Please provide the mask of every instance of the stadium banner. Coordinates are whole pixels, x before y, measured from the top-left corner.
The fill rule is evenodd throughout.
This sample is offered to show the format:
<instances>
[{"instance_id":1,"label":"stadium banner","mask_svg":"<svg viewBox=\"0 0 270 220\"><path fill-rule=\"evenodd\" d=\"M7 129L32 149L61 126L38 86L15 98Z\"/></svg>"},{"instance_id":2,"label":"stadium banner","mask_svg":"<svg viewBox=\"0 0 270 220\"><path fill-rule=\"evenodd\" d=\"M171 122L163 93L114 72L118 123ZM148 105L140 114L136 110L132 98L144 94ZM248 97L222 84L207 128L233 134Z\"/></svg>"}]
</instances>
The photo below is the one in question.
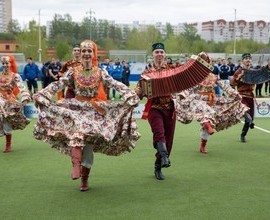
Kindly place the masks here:
<instances>
[{"instance_id":1,"label":"stadium banner","mask_svg":"<svg viewBox=\"0 0 270 220\"><path fill-rule=\"evenodd\" d=\"M33 103L30 103L25 106L24 107L24 115L28 118L38 118L38 110ZM143 110L144 110L144 104L139 104L139 106L134 109L133 113L135 118L141 118Z\"/></svg>"},{"instance_id":2,"label":"stadium banner","mask_svg":"<svg viewBox=\"0 0 270 220\"><path fill-rule=\"evenodd\" d=\"M24 115L28 118L38 118L38 110L33 103L28 103L28 104L24 106L24 110L22 111L24 111Z\"/></svg>"},{"instance_id":3,"label":"stadium banner","mask_svg":"<svg viewBox=\"0 0 270 220\"><path fill-rule=\"evenodd\" d=\"M255 119L257 117L270 117L270 98L256 98L258 99L254 99L254 115Z\"/></svg>"},{"instance_id":4,"label":"stadium banner","mask_svg":"<svg viewBox=\"0 0 270 220\"><path fill-rule=\"evenodd\" d=\"M129 77L130 82L136 82L140 79L141 75L141 74L145 69L146 63L130 63L130 79Z\"/></svg>"},{"instance_id":5,"label":"stadium banner","mask_svg":"<svg viewBox=\"0 0 270 220\"><path fill-rule=\"evenodd\" d=\"M270 97L269 99L265 98L260 98L262 99L256 99L254 102L254 107L255 105L254 112L254 117L270 117ZM38 116L38 111L34 104L32 103L28 104L24 107L24 113L27 118L37 118ZM134 109L133 114L135 118L141 118L144 108L144 104L140 104Z\"/></svg>"}]
</instances>

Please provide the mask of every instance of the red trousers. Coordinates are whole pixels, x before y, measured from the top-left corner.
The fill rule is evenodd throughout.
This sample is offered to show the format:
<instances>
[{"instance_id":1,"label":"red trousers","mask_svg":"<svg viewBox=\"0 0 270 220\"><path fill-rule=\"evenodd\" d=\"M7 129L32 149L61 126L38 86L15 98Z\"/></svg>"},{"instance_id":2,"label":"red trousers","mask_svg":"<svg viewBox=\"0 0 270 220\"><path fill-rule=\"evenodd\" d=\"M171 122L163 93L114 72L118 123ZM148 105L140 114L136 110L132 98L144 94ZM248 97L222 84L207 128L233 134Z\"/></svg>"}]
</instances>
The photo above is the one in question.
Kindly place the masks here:
<instances>
[{"instance_id":1,"label":"red trousers","mask_svg":"<svg viewBox=\"0 0 270 220\"><path fill-rule=\"evenodd\" d=\"M175 114L174 109L168 109L170 110L164 109L157 109L151 108L149 112L148 119L148 121L151 127L153 135L153 143L161 142L166 143L166 144L167 149L169 156L172 148L175 129L176 118ZM158 158L159 157L156 153L156 157Z\"/></svg>"},{"instance_id":2,"label":"red trousers","mask_svg":"<svg viewBox=\"0 0 270 220\"><path fill-rule=\"evenodd\" d=\"M246 105L246 106L250 108L250 110L248 112L250 115L253 121L254 117L254 102L253 98L246 97L242 97L242 103Z\"/></svg>"},{"instance_id":3,"label":"red trousers","mask_svg":"<svg viewBox=\"0 0 270 220\"><path fill-rule=\"evenodd\" d=\"M66 97L64 98L74 98L75 96L75 94L72 88L68 87L66 93Z\"/></svg>"}]
</instances>

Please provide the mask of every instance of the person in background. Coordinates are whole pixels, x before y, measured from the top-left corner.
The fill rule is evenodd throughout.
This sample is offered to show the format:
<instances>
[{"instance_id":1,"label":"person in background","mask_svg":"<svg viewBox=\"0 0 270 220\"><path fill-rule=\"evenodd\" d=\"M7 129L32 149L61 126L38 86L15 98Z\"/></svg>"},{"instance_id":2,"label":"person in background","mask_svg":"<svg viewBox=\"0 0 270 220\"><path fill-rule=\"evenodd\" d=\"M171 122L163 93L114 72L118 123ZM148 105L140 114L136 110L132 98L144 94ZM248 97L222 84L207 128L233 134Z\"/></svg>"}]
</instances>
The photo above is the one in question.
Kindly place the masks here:
<instances>
[{"instance_id":1,"label":"person in background","mask_svg":"<svg viewBox=\"0 0 270 220\"><path fill-rule=\"evenodd\" d=\"M0 132L0 136L6 136L6 144L5 148L4 153L8 153L11 151L12 131L15 130L21 130L25 128L30 122L22 113L22 109L27 103L31 101L31 98L29 93L25 87L19 74L10 70L18 68L11 63L12 57L8 56L1 56L2 71L0 73ZM17 93L17 88L21 95L21 101L18 100Z\"/></svg>"},{"instance_id":2,"label":"person in background","mask_svg":"<svg viewBox=\"0 0 270 220\"><path fill-rule=\"evenodd\" d=\"M264 86L265 84L265 96L269 96L270 94L270 84L269 86L270 82L270 81L266 82L265 82ZM264 67L268 70L270 70L270 58L268 58L267 61L267 65Z\"/></svg>"},{"instance_id":3,"label":"person in background","mask_svg":"<svg viewBox=\"0 0 270 220\"><path fill-rule=\"evenodd\" d=\"M242 67L242 60L238 60L237 63L234 68L234 73L240 68Z\"/></svg>"},{"instance_id":4,"label":"person in background","mask_svg":"<svg viewBox=\"0 0 270 220\"><path fill-rule=\"evenodd\" d=\"M125 85L129 87L130 85L129 79L130 77L130 69L128 61L123 61L123 68L122 77L122 81Z\"/></svg>"},{"instance_id":5,"label":"person in background","mask_svg":"<svg viewBox=\"0 0 270 220\"><path fill-rule=\"evenodd\" d=\"M54 58L52 58L50 63L48 67L48 71L50 79L50 83L55 82L53 81L58 81L60 77L60 75L61 63L59 62ZM57 95L57 99L59 100L63 98L64 96L63 91L60 91Z\"/></svg>"},{"instance_id":6,"label":"person in background","mask_svg":"<svg viewBox=\"0 0 270 220\"><path fill-rule=\"evenodd\" d=\"M218 58L216 62L217 65L220 69L220 67L222 64L224 59L220 58Z\"/></svg>"},{"instance_id":7,"label":"person in background","mask_svg":"<svg viewBox=\"0 0 270 220\"><path fill-rule=\"evenodd\" d=\"M254 127L253 118L254 120L254 93L253 93L255 85L253 84L249 84L245 83L241 80L244 75L246 69L247 70L251 68L252 57L250 53L245 53L243 54L242 55L242 63L243 67L238 69L233 76L230 82L231 85L237 87L237 90L242 97L242 103L249 107L249 111L245 113L245 121L240 137L241 142L245 143L246 141L246 136L250 127L252 130Z\"/></svg>"},{"instance_id":8,"label":"person in background","mask_svg":"<svg viewBox=\"0 0 270 220\"><path fill-rule=\"evenodd\" d=\"M100 63L99 66L100 68L106 70L110 76L111 74L112 66L110 62L110 60L111 59L107 58L103 61L105 62ZM110 88L106 87L108 88L104 88L106 92L107 96L107 99L110 100Z\"/></svg>"},{"instance_id":9,"label":"person in background","mask_svg":"<svg viewBox=\"0 0 270 220\"><path fill-rule=\"evenodd\" d=\"M135 92L122 83L115 80L103 69L98 68L97 55L97 46L92 40L85 40L80 44L81 54L81 64L70 68L58 81L53 82L44 89L40 91L36 94L34 99L36 105L39 109L39 117L34 129L34 137L39 140L50 143L52 147L58 149L60 152L70 156L73 167L71 176L73 180L81 178L80 192L89 190L88 180L94 161L94 152L104 153L102 154L117 156L132 150L140 136L137 130L137 125L136 120L133 116L133 111L140 101ZM65 88L69 84L75 93L75 98L65 99L54 101L53 95ZM116 90L123 96L123 102L108 102L104 88L105 85Z\"/></svg>"},{"instance_id":10,"label":"person in background","mask_svg":"<svg viewBox=\"0 0 270 220\"><path fill-rule=\"evenodd\" d=\"M38 90L38 84L37 84L39 73L40 75L40 71L38 67L33 61L32 57L28 57L27 59L27 63L24 68L23 73L23 77L27 83L28 89L31 97L33 97L33 93L34 95ZM33 87L33 92L32 90Z\"/></svg>"},{"instance_id":11,"label":"person in background","mask_svg":"<svg viewBox=\"0 0 270 220\"><path fill-rule=\"evenodd\" d=\"M120 62L119 58L116 58L114 64L112 64L111 69L110 75L114 78L112 79L114 79L120 82L122 82L122 77L123 67L121 63ZM116 96L116 90L114 89L112 89L112 94L113 96L111 100L115 100ZM121 97L122 96L118 97L121 98Z\"/></svg>"},{"instance_id":12,"label":"person in background","mask_svg":"<svg viewBox=\"0 0 270 220\"><path fill-rule=\"evenodd\" d=\"M217 76L218 80L219 78L219 74L220 70L218 65L216 61L217 60L211 59L211 64L212 62L213 68L212 73ZM217 84L215 87L215 95L217 96L221 96L221 90L219 85Z\"/></svg>"},{"instance_id":13,"label":"person in background","mask_svg":"<svg viewBox=\"0 0 270 220\"><path fill-rule=\"evenodd\" d=\"M112 67L110 61L110 60L111 59L107 58L103 60L105 61L99 64L99 66L100 68L106 70L110 76L111 69Z\"/></svg>"},{"instance_id":14,"label":"person in background","mask_svg":"<svg viewBox=\"0 0 270 220\"><path fill-rule=\"evenodd\" d=\"M72 52L73 58L70 60L64 63L59 72L59 75L60 77L64 75L64 73L68 71L69 68L74 67L81 65L81 55L80 44L74 44L73 47ZM75 94L71 86L68 86L66 92L64 91L60 92L60 94L63 93L61 94L66 93L63 96L63 98L74 98L75 96Z\"/></svg>"},{"instance_id":15,"label":"person in background","mask_svg":"<svg viewBox=\"0 0 270 220\"><path fill-rule=\"evenodd\" d=\"M167 64L169 65L173 65L173 61L171 57L167 57L166 60Z\"/></svg>"},{"instance_id":16,"label":"person in background","mask_svg":"<svg viewBox=\"0 0 270 220\"><path fill-rule=\"evenodd\" d=\"M242 68L242 61L240 58L237 62L237 65L236 63L233 71L234 73L240 68ZM231 78L232 78L231 76L230 80L231 82ZM233 88L235 87L231 85Z\"/></svg>"},{"instance_id":17,"label":"person in background","mask_svg":"<svg viewBox=\"0 0 270 220\"><path fill-rule=\"evenodd\" d=\"M230 83L229 77L231 72L230 67L227 63L228 62L224 59L220 60L222 61L222 65L219 66L219 79L220 79L227 85L231 84ZM221 88L221 95L223 95L223 92Z\"/></svg>"},{"instance_id":18,"label":"person in background","mask_svg":"<svg viewBox=\"0 0 270 220\"><path fill-rule=\"evenodd\" d=\"M186 63L190 60L190 56L187 54L186 53L184 63Z\"/></svg>"},{"instance_id":19,"label":"person in background","mask_svg":"<svg viewBox=\"0 0 270 220\"><path fill-rule=\"evenodd\" d=\"M258 83L260 84L256 84L255 91L256 98L257 97L262 97L262 91L263 83ZM253 68L259 70L262 68L263 62L260 60L259 59L258 64Z\"/></svg>"},{"instance_id":20,"label":"person in background","mask_svg":"<svg viewBox=\"0 0 270 220\"><path fill-rule=\"evenodd\" d=\"M179 60L178 58L175 62L175 66L181 66L180 58Z\"/></svg>"},{"instance_id":21,"label":"person in background","mask_svg":"<svg viewBox=\"0 0 270 220\"><path fill-rule=\"evenodd\" d=\"M153 66L153 61L150 59L147 60L147 65L146 63L145 69L151 69Z\"/></svg>"},{"instance_id":22,"label":"person in background","mask_svg":"<svg viewBox=\"0 0 270 220\"><path fill-rule=\"evenodd\" d=\"M229 57L227 59L227 65L230 67L229 80L231 79L234 73L234 69L235 65L232 61L232 59L233 58Z\"/></svg>"},{"instance_id":23,"label":"person in background","mask_svg":"<svg viewBox=\"0 0 270 220\"><path fill-rule=\"evenodd\" d=\"M48 69L49 64L50 66L50 61L46 61L48 62L44 62L42 68L41 67L42 76L42 80L41 78L42 82L42 88L44 88L50 83L49 81L50 79Z\"/></svg>"},{"instance_id":24,"label":"person in background","mask_svg":"<svg viewBox=\"0 0 270 220\"><path fill-rule=\"evenodd\" d=\"M48 70L50 78L50 83L53 82L58 81L59 77L60 77L59 72L61 68L61 66L59 62L56 62L58 61L54 58L52 58L50 63L48 67Z\"/></svg>"}]
</instances>

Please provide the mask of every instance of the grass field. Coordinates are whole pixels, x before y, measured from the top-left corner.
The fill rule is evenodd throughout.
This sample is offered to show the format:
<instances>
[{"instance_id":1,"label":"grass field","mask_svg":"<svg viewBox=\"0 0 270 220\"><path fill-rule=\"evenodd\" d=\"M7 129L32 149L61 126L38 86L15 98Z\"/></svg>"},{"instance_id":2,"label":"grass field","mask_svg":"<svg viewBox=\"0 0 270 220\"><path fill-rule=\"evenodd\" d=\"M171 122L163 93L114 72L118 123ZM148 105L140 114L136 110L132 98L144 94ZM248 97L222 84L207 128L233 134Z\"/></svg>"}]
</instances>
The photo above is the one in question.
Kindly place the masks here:
<instances>
[{"instance_id":1,"label":"grass field","mask_svg":"<svg viewBox=\"0 0 270 220\"><path fill-rule=\"evenodd\" d=\"M152 146L152 138L149 126L146 121L138 120L139 130L142 135L135 149L131 152L118 157L112 157L99 154L95 154L95 163L90 178L90 190L86 192L79 192L80 180L73 181L70 177L71 167L70 158L61 154L45 143L35 140L32 136L33 125L37 120L33 119L30 125L23 131L14 131L13 140L13 151L8 154L0 153L0 219L6 220L11 219L25 220L38 219L128 219L167 219L202 219L257 220L270 219L270 161L269 134L258 129L250 130L247 137L247 143L241 143L239 139L242 123L227 130L214 134L208 144L208 155L198 153L199 139L199 126L197 122L187 125L177 123L174 145L171 157L172 167L163 170L166 177L164 181L157 181L153 176L154 150ZM257 126L270 130L270 118L257 118L255 122ZM1 148L4 149L4 140L3 136L0 140Z\"/></svg>"}]
</instances>

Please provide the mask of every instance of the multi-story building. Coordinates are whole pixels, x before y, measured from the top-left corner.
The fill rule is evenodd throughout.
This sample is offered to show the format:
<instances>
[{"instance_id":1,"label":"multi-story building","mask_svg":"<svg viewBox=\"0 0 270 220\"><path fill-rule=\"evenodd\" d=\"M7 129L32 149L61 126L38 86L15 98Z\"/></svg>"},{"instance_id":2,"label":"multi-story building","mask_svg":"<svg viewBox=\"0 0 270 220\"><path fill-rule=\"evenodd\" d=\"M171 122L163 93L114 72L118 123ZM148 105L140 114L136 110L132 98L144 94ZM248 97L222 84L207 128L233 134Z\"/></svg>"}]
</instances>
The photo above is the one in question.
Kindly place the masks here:
<instances>
[{"instance_id":1,"label":"multi-story building","mask_svg":"<svg viewBox=\"0 0 270 220\"><path fill-rule=\"evenodd\" d=\"M201 38L208 41L221 42L232 40L249 39L258 42L267 44L269 41L270 32L269 31L270 26L270 22L267 22L260 20L252 22L248 22L244 20L230 21L226 21L222 19L217 20L213 21L202 22L201 29Z\"/></svg>"},{"instance_id":2,"label":"multi-story building","mask_svg":"<svg viewBox=\"0 0 270 220\"><path fill-rule=\"evenodd\" d=\"M12 1L10 0L0 0L0 33L1 33L7 32L8 25L11 20L12 20Z\"/></svg>"},{"instance_id":3,"label":"multi-story building","mask_svg":"<svg viewBox=\"0 0 270 220\"><path fill-rule=\"evenodd\" d=\"M122 32L126 32L127 29L131 31L133 29L137 29L139 31L146 31L148 26L153 26L157 29L159 30L162 35L167 34L165 32L166 27L160 22L155 23L155 24L146 23L144 22L134 21L130 24L116 23L113 24L116 26L121 29ZM126 38L125 33L123 33L123 37ZM112 23L112 21L109 22Z\"/></svg>"},{"instance_id":4,"label":"multi-story building","mask_svg":"<svg viewBox=\"0 0 270 220\"><path fill-rule=\"evenodd\" d=\"M261 20L250 22L243 20L231 21L227 21L223 19L219 19L214 21L198 22L189 24L197 29L197 34L203 39L207 41L220 42L230 41L236 39L236 40L245 39L250 39L261 43L268 44L270 35L270 22L266 22ZM129 32L134 28L140 31L146 31L148 26L153 26L161 32L161 36L165 37L167 34L167 30L166 25L161 22L149 23L141 22L137 21L133 21L133 23L127 24L115 23L115 21L109 21L109 24L117 27L121 29L123 35L123 39L126 39ZM174 34L177 35L184 33L186 23L179 23L175 25L171 25ZM50 27L51 22L48 22L46 32L48 37L50 32ZM98 30L102 34L102 28Z\"/></svg>"},{"instance_id":5,"label":"multi-story building","mask_svg":"<svg viewBox=\"0 0 270 220\"><path fill-rule=\"evenodd\" d=\"M267 44L269 42L270 32L270 22L266 22L261 20L250 22L243 20L231 21L227 21L223 19L218 19L220 20L202 22L198 22L189 24L193 26L197 29L197 34L203 39L207 41L222 42L233 40L248 39ZM137 21L130 24L114 24L122 29L125 27L131 29L135 28L141 31L145 30L149 25L155 26L155 28L159 30L162 36L166 36L166 25L161 22L157 22L152 24L141 23ZM172 25L173 31L176 36L184 32L185 23L179 23L176 25Z\"/></svg>"}]
</instances>

